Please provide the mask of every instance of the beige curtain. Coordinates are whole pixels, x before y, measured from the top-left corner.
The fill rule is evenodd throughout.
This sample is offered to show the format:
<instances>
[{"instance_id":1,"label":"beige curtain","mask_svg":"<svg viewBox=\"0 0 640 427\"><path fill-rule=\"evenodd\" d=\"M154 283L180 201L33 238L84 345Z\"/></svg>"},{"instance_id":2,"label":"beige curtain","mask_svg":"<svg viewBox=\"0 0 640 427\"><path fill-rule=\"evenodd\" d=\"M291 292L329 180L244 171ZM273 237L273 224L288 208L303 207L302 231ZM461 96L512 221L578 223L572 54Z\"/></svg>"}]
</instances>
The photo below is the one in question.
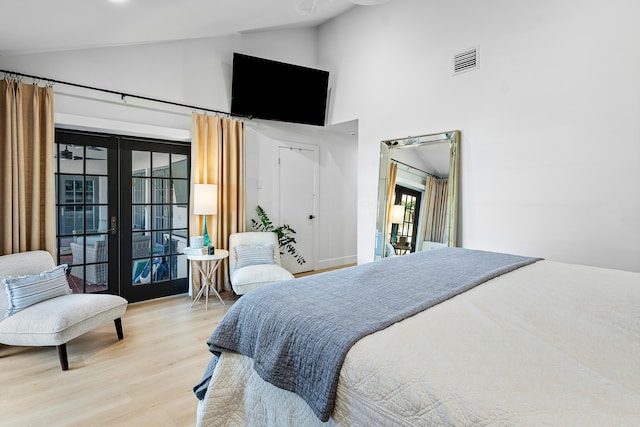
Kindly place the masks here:
<instances>
[{"instance_id":1,"label":"beige curtain","mask_svg":"<svg viewBox=\"0 0 640 427\"><path fill-rule=\"evenodd\" d=\"M445 238L445 232L447 215L448 187L448 180L444 179L438 179L427 175L425 187L425 200L423 206L423 224L420 242L429 241L446 243Z\"/></svg>"},{"instance_id":2,"label":"beige curtain","mask_svg":"<svg viewBox=\"0 0 640 427\"><path fill-rule=\"evenodd\" d=\"M392 226L391 221L391 216L392 208L394 204L394 196L396 183L397 171L397 163L393 162L390 162L389 179L387 191L387 199L388 203L387 207L386 224L387 229L384 241L387 242L389 241Z\"/></svg>"},{"instance_id":3,"label":"beige curtain","mask_svg":"<svg viewBox=\"0 0 640 427\"><path fill-rule=\"evenodd\" d=\"M216 248L228 249L229 234L245 231L246 223L244 168L244 123L237 120L198 114L194 113L192 117L191 168L191 184L218 184L217 215L207 215L207 229L212 242ZM228 276L228 262L223 262L216 274L216 289L219 291L231 289ZM202 234L203 224L203 215L193 215L193 200L190 200L190 227L192 236ZM194 287L192 291L195 296L200 288L200 276L194 273L193 282ZM197 272L197 268L192 268L192 273Z\"/></svg>"},{"instance_id":4,"label":"beige curtain","mask_svg":"<svg viewBox=\"0 0 640 427\"><path fill-rule=\"evenodd\" d=\"M1 167L0 222L2 229L0 233L0 255L42 249L56 256L53 157L54 147L53 88L21 83L11 79L0 80L0 163Z\"/></svg>"}]
</instances>

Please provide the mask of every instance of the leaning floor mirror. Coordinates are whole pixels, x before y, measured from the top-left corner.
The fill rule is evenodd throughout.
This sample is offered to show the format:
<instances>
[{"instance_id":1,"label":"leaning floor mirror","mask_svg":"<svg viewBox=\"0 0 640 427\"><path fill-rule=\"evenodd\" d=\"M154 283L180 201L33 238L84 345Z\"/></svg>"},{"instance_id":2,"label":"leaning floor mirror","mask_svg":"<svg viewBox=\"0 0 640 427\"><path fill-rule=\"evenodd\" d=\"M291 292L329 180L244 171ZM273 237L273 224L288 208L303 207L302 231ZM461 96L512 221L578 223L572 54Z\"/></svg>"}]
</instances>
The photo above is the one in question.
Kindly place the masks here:
<instances>
[{"instance_id":1,"label":"leaning floor mirror","mask_svg":"<svg viewBox=\"0 0 640 427\"><path fill-rule=\"evenodd\" d=\"M440 133L381 141L377 216L375 259L446 246L456 246L460 131L450 131Z\"/></svg>"}]
</instances>

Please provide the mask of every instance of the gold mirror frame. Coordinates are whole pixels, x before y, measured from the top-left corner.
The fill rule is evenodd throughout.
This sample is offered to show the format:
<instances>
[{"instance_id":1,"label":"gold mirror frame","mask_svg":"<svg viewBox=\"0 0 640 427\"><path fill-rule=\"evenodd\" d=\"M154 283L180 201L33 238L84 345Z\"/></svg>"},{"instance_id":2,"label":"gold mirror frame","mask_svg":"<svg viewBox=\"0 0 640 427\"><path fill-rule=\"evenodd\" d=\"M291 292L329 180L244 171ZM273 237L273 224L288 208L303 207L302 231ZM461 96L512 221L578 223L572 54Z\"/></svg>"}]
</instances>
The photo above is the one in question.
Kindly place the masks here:
<instances>
[{"instance_id":1,"label":"gold mirror frame","mask_svg":"<svg viewBox=\"0 0 640 427\"><path fill-rule=\"evenodd\" d=\"M385 245L389 240L388 231L388 190L393 150L417 148L435 144L449 143L449 175L447 207L447 212L445 225L446 235L444 244L448 246L457 246L457 225L459 173L459 155L460 131L456 130L432 134L381 141L378 198L376 229L376 236L375 259L383 258L385 251Z\"/></svg>"}]
</instances>

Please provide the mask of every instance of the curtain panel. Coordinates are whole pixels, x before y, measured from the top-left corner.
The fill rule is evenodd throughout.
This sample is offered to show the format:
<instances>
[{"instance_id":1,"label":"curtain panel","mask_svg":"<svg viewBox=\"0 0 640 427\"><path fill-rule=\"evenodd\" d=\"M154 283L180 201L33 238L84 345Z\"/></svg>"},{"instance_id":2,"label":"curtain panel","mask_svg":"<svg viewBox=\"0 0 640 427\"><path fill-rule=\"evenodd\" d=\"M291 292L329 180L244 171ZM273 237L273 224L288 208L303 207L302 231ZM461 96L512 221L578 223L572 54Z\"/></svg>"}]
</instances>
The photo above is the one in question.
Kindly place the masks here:
<instances>
[{"instance_id":1,"label":"curtain panel","mask_svg":"<svg viewBox=\"0 0 640 427\"><path fill-rule=\"evenodd\" d=\"M54 186L54 124L53 89L49 87L40 87L34 84L25 84L12 79L0 80L0 174L2 178L0 201L0 255L43 249L56 256Z\"/></svg>"},{"instance_id":2,"label":"curtain panel","mask_svg":"<svg viewBox=\"0 0 640 427\"><path fill-rule=\"evenodd\" d=\"M386 231L385 242L390 240L391 231L392 227L391 220L391 214L393 206L395 201L394 198L397 176L397 163L390 161L389 178L387 189L387 210L386 219L387 217L386 226L387 230Z\"/></svg>"},{"instance_id":3,"label":"curtain panel","mask_svg":"<svg viewBox=\"0 0 640 427\"><path fill-rule=\"evenodd\" d=\"M444 179L437 179L431 176L427 176L425 187L425 199L423 211L423 218L424 225L422 228L421 242L427 241L447 243L445 233L446 228L448 197L448 180Z\"/></svg>"},{"instance_id":4,"label":"curtain panel","mask_svg":"<svg viewBox=\"0 0 640 427\"><path fill-rule=\"evenodd\" d=\"M207 229L215 248L228 249L229 234L246 231L245 183L244 178L244 123L237 120L205 115L194 113L192 117L191 170L191 195L195 184L218 184L217 204L218 213L214 215L207 215ZM231 290L229 278L228 262L222 262L216 273L216 291ZM201 235L203 228L203 216L193 214L193 197L190 201L190 229L192 235ZM201 280L196 268L192 268L192 295L196 295L201 286Z\"/></svg>"}]
</instances>

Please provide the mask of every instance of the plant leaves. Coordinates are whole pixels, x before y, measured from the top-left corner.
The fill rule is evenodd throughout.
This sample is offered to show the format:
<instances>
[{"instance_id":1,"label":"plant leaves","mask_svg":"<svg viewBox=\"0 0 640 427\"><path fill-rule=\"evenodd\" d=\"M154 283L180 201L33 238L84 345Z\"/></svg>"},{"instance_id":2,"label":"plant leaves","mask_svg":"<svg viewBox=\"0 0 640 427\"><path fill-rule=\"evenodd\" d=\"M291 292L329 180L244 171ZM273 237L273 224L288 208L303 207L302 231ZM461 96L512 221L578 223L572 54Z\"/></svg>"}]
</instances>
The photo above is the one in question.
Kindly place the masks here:
<instances>
[{"instance_id":1,"label":"plant leaves","mask_svg":"<svg viewBox=\"0 0 640 427\"><path fill-rule=\"evenodd\" d=\"M287 224L275 227L262 207L258 205L255 209L259 220L251 219L251 227L257 231L270 232L275 232L277 236L280 249L280 254L282 255L286 252L293 256L297 263L301 265L305 263L306 261L303 256L298 253L294 245L296 241L292 235L297 233L294 229Z\"/></svg>"}]
</instances>

